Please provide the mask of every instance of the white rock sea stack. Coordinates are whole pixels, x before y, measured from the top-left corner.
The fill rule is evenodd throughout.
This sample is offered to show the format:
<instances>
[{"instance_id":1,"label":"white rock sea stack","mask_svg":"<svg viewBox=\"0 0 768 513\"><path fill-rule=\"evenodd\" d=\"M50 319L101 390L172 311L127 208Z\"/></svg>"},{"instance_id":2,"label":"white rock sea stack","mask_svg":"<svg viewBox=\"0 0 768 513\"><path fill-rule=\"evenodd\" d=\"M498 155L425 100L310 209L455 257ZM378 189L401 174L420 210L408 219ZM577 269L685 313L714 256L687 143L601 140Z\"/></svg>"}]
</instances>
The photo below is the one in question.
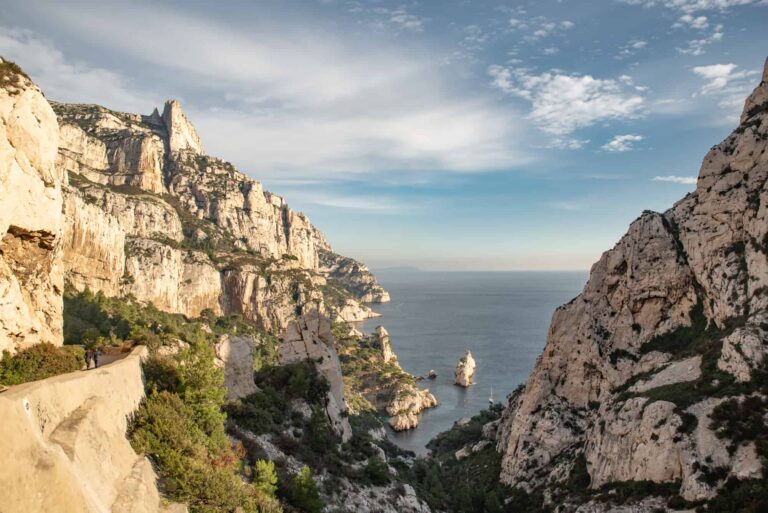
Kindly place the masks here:
<instances>
[{"instance_id":1,"label":"white rock sea stack","mask_svg":"<svg viewBox=\"0 0 768 513\"><path fill-rule=\"evenodd\" d=\"M467 350L464 356L459 361L455 370L455 384L464 387L468 387L472 385L474 376L476 372L476 363L469 349Z\"/></svg>"}]
</instances>

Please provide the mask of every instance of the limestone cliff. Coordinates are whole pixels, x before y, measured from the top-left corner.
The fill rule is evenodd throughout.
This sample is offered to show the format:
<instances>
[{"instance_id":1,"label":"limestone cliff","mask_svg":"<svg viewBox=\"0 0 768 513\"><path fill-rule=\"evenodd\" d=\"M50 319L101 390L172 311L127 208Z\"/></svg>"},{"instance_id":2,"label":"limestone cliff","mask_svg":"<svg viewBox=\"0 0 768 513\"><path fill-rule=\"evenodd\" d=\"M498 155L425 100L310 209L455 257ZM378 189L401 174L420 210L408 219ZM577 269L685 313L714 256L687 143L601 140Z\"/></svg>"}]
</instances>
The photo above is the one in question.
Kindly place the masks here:
<instances>
[{"instance_id":1,"label":"limestone cliff","mask_svg":"<svg viewBox=\"0 0 768 513\"><path fill-rule=\"evenodd\" d=\"M1 201L0 214L0 350L14 351L41 342L62 343L62 301L63 281L61 255L62 221L62 184L66 179L61 169L54 165L58 140L58 132L55 114L41 92L15 64L0 59L0 197Z\"/></svg>"},{"instance_id":2,"label":"limestone cliff","mask_svg":"<svg viewBox=\"0 0 768 513\"><path fill-rule=\"evenodd\" d=\"M317 309L338 320L357 321L377 315L362 303L388 300L388 295L364 265L335 254L323 236L304 214L292 211L281 197L263 190L261 184L235 169L231 164L205 154L199 137L177 101L168 101L161 115L157 110L148 116L114 112L99 106L52 103L60 125L60 144L55 168L63 176L70 175L70 185L65 189L64 268L67 280L78 289L86 288L113 296L131 294L164 310L196 316L206 309L218 314L237 314L277 334L305 309Z\"/></svg>"},{"instance_id":3,"label":"limestone cliff","mask_svg":"<svg viewBox=\"0 0 768 513\"><path fill-rule=\"evenodd\" d=\"M349 420L341 414L346 411L346 407L340 362L335 347L330 321L315 310L297 320L291 322L283 335L279 347L279 360L281 364L288 364L307 360L313 362L319 373L328 381L330 388L325 406L327 417L337 435L345 442L352 436Z\"/></svg>"},{"instance_id":4,"label":"limestone cliff","mask_svg":"<svg viewBox=\"0 0 768 513\"><path fill-rule=\"evenodd\" d=\"M319 251L319 260L320 264L327 275L336 279L355 294L360 300L370 303L384 303L390 301L389 293L383 288L365 265L353 259L334 253L330 247L321 245Z\"/></svg>"},{"instance_id":5,"label":"limestone cliff","mask_svg":"<svg viewBox=\"0 0 768 513\"><path fill-rule=\"evenodd\" d=\"M678 493L689 502L713 498L729 477L740 479L759 478L764 471L754 441L731 442L727 431L714 432L712 410L724 401L758 392L753 377L765 361L768 313L768 187L768 66L762 81L746 103L740 126L705 156L695 190L664 213L644 212L630 227L628 233L593 266L583 293L554 313L545 348L522 392L511 395L498 431L498 450L503 454L501 481L530 490L546 488L547 494L585 464L592 489L629 480L679 484Z\"/></svg>"}]
</instances>

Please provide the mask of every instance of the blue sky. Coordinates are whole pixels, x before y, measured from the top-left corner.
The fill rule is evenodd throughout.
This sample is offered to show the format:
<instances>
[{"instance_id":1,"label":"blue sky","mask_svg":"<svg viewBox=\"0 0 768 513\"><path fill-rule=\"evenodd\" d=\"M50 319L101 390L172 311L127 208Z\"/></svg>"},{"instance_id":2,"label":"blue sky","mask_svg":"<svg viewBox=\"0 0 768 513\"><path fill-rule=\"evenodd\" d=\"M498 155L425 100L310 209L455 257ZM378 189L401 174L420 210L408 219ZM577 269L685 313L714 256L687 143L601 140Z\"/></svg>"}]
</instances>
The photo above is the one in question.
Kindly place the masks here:
<instances>
[{"instance_id":1,"label":"blue sky","mask_svg":"<svg viewBox=\"0 0 768 513\"><path fill-rule=\"evenodd\" d=\"M168 98L178 98L198 130L208 153L227 159L311 217L339 252L361 259L373 267L412 266L433 269L586 269L619 238L643 209L664 210L692 189L703 155L735 126L745 97L757 83L768 48L768 3L764 0L551 0L508 2L486 0L380 1L351 0L196 3L28 2L0 3L0 55L19 62L53 100L102 104L113 109L147 113Z\"/></svg>"}]
</instances>

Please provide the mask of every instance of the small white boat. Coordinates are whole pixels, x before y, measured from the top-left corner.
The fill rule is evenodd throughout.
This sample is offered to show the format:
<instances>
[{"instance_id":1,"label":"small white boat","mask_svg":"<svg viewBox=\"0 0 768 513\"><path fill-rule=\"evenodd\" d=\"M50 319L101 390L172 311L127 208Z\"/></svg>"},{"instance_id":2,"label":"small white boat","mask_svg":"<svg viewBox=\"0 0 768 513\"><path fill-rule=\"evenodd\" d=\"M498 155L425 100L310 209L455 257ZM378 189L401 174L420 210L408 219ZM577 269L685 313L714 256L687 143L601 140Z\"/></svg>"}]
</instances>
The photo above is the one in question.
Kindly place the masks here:
<instances>
[{"instance_id":1,"label":"small white boat","mask_svg":"<svg viewBox=\"0 0 768 513\"><path fill-rule=\"evenodd\" d=\"M494 404L493 393L493 388L491 385L491 388L490 395L488 400L490 404Z\"/></svg>"}]
</instances>

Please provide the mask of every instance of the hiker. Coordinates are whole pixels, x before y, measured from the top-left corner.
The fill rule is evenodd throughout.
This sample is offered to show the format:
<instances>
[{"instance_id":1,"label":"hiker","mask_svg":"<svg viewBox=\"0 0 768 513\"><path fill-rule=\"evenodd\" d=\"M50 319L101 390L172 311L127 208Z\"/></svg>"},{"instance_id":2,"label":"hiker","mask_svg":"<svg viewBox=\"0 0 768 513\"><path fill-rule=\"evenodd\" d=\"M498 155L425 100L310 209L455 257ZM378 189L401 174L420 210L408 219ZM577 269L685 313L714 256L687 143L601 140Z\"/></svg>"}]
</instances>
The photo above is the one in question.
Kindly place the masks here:
<instances>
[{"instance_id":1,"label":"hiker","mask_svg":"<svg viewBox=\"0 0 768 513\"><path fill-rule=\"evenodd\" d=\"M86 370L89 370L93 361L94 357L94 351L92 350L88 350L85 355L86 365Z\"/></svg>"},{"instance_id":2,"label":"hiker","mask_svg":"<svg viewBox=\"0 0 768 513\"><path fill-rule=\"evenodd\" d=\"M98 368L99 361L99 357L101 353L99 348L97 348L93 351L94 367L94 368Z\"/></svg>"}]
</instances>

